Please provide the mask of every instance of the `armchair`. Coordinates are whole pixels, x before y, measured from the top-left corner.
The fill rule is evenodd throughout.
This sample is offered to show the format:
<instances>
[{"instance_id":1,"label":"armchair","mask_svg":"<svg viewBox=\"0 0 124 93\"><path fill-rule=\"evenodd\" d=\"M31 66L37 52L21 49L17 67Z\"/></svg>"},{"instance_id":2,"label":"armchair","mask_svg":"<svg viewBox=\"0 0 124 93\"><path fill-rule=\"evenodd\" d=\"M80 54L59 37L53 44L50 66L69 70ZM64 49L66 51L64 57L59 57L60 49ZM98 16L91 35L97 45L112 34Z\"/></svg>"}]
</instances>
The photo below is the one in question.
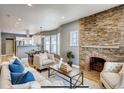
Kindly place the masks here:
<instances>
[{"instance_id":1,"label":"armchair","mask_svg":"<svg viewBox=\"0 0 124 93\"><path fill-rule=\"evenodd\" d=\"M116 85L117 87L120 81L121 77L121 76L119 72L120 72L124 64L124 63L114 62L105 62L103 70L100 74L100 79L103 84L105 87L105 88L112 89L117 88Z\"/></svg>"},{"instance_id":2,"label":"armchair","mask_svg":"<svg viewBox=\"0 0 124 93\"><path fill-rule=\"evenodd\" d=\"M34 57L33 61L33 65L36 69L41 70L46 68L50 65L56 62L53 54L45 53L41 53L39 54L35 54Z\"/></svg>"}]
</instances>

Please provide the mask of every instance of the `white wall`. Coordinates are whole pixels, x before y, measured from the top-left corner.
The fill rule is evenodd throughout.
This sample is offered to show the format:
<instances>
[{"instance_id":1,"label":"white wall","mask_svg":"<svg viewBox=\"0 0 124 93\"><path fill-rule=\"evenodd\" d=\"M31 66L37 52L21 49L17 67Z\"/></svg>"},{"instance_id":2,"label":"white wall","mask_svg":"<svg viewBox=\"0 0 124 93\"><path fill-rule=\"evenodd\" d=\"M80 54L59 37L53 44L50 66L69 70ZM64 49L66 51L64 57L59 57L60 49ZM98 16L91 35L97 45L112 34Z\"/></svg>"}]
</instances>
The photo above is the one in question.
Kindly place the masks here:
<instances>
[{"instance_id":1,"label":"white wall","mask_svg":"<svg viewBox=\"0 0 124 93\"><path fill-rule=\"evenodd\" d=\"M59 33L60 33L60 56L64 58L65 61L67 61L67 59L66 55L68 51L68 50L72 51L75 56L74 60L72 61L76 64L79 64L79 46L77 47L71 47L70 44L70 32L73 31L78 31L79 33L79 21L75 21L67 24L62 25L62 26L55 30L49 31L44 32L44 35L53 35Z\"/></svg>"},{"instance_id":2,"label":"white wall","mask_svg":"<svg viewBox=\"0 0 124 93\"><path fill-rule=\"evenodd\" d=\"M64 25L60 27L59 32L60 30L60 55L66 60L67 60L66 57L67 59L66 54L68 51L68 50L72 51L75 57L73 60L74 64L79 64L79 46L73 47L70 46L70 32L73 31L78 31L79 33L79 21L75 21Z\"/></svg>"}]
</instances>

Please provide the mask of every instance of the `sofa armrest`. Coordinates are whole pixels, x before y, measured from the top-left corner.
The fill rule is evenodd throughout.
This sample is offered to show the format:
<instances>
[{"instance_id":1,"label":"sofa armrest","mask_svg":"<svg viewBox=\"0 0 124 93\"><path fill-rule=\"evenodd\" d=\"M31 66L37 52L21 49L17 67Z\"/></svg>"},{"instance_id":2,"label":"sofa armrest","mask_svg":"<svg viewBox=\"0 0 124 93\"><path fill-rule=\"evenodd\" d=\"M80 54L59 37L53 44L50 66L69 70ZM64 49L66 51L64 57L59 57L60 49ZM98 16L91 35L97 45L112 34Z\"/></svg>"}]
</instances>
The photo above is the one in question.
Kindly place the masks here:
<instances>
[{"instance_id":1,"label":"sofa armrest","mask_svg":"<svg viewBox=\"0 0 124 93\"><path fill-rule=\"evenodd\" d=\"M39 55L34 55L33 60L33 65L37 67L39 67L41 59Z\"/></svg>"},{"instance_id":2,"label":"sofa armrest","mask_svg":"<svg viewBox=\"0 0 124 93\"><path fill-rule=\"evenodd\" d=\"M118 73L121 69L124 63L114 62L105 62L104 67L102 72L111 72Z\"/></svg>"}]
</instances>

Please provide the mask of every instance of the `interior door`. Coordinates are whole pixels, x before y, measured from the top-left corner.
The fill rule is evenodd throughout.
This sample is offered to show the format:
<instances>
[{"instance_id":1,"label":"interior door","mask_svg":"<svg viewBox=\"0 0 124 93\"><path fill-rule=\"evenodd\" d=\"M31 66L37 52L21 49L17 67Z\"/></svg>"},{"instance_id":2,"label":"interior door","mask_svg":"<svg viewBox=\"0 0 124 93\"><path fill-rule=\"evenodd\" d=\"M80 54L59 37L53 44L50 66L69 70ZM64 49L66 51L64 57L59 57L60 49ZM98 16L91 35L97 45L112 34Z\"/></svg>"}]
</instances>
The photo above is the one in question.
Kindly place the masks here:
<instances>
[{"instance_id":1,"label":"interior door","mask_svg":"<svg viewBox=\"0 0 124 93\"><path fill-rule=\"evenodd\" d=\"M14 40L12 39L6 39L6 54L14 54Z\"/></svg>"}]
</instances>

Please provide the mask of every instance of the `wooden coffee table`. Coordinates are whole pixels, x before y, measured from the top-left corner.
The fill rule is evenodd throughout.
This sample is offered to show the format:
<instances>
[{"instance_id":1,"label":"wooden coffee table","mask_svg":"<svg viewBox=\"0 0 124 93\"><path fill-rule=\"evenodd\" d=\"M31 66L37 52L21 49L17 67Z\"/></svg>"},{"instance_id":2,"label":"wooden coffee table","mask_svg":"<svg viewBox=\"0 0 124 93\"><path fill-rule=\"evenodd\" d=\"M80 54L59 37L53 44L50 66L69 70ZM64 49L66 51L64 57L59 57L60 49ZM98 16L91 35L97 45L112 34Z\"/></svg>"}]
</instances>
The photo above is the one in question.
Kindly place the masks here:
<instances>
[{"instance_id":1,"label":"wooden coffee table","mask_svg":"<svg viewBox=\"0 0 124 93\"><path fill-rule=\"evenodd\" d=\"M50 78L50 76L55 75L52 73L52 71L59 73L60 74L64 75L65 77L58 75L60 77L67 81L70 83L70 86L69 86L70 88L76 88L76 87L79 87L80 85L83 85L83 72L81 72L79 68L76 68L76 67L72 67L72 71L68 72L68 73L66 73L62 71L59 69L59 66L58 66L59 64L54 64L54 65L49 66L49 68L48 68L48 76ZM81 83L77 85L78 82L79 82L80 77L82 79ZM72 80L75 80L75 83L72 82ZM76 76L78 77L75 79ZM69 80L66 79L69 78ZM65 77L67 77L65 78Z\"/></svg>"}]
</instances>

